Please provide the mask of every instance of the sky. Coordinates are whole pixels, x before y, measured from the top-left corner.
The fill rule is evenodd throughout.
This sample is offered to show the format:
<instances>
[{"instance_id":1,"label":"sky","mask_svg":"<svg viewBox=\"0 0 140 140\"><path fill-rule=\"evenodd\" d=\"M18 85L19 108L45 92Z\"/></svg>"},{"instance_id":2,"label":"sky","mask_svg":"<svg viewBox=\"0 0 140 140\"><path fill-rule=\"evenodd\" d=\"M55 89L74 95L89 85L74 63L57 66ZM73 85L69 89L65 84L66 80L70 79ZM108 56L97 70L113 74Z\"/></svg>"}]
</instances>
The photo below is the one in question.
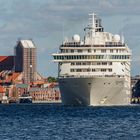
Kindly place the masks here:
<instances>
[{"instance_id":1,"label":"sky","mask_svg":"<svg viewBox=\"0 0 140 140\"><path fill-rule=\"evenodd\" d=\"M0 0L0 55L14 55L14 47L19 39L32 39L37 48L37 67L38 71L41 75L46 77L51 76L57 77L57 63L53 63L53 58L51 54L57 52L61 43L65 37L71 38L75 34L79 34L83 39L84 33L84 28L88 23L88 14L94 12L102 18L102 23L104 27L105 31L110 32L114 34L123 34L126 42L132 51L132 65L131 72L132 76L140 74L140 0Z\"/></svg>"}]
</instances>

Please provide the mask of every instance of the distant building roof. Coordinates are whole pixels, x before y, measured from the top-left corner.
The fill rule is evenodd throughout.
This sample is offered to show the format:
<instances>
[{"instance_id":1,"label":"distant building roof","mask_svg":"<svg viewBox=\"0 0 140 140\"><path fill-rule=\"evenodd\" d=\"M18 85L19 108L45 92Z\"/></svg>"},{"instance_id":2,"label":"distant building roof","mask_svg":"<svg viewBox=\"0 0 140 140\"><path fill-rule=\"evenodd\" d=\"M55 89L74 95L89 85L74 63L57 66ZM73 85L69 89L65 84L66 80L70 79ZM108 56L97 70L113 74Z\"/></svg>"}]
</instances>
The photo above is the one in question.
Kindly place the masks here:
<instances>
[{"instance_id":1,"label":"distant building roof","mask_svg":"<svg viewBox=\"0 0 140 140\"><path fill-rule=\"evenodd\" d=\"M16 84L16 88L28 88L28 84Z\"/></svg>"},{"instance_id":2,"label":"distant building roof","mask_svg":"<svg viewBox=\"0 0 140 140\"><path fill-rule=\"evenodd\" d=\"M12 73L9 77L8 75L7 81L12 81L16 80L16 78L22 73L14 73L16 72Z\"/></svg>"},{"instance_id":3,"label":"distant building roof","mask_svg":"<svg viewBox=\"0 0 140 140\"><path fill-rule=\"evenodd\" d=\"M14 82L18 77L18 75L19 77L21 73L17 73L9 71L2 71L1 70L0 75L2 79L0 81L0 85L2 83L7 83ZM3 77L4 78L2 78L2 77Z\"/></svg>"},{"instance_id":4,"label":"distant building roof","mask_svg":"<svg viewBox=\"0 0 140 140\"><path fill-rule=\"evenodd\" d=\"M0 56L0 62L7 58L7 56Z\"/></svg>"},{"instance_id":5,"label":"distant building roof","mask_svg":"<svg viewBox=\"0 0 140 140\"><path fill-rule=\"evenodd\" d=\"M0 87L0 93L5 93L5 88L1 86Z\"/></svg>"},{"instance_id":6,"label":"distant building roof","mask_svg":"<svg viewBox=\"0 0 140 140\"><path fill-rule=\"evenodd\" d=\"M35 48L35 46L32 40L20 40L21 43L24 48Z\"/></svg>"},{"instance_id":7,"label":"distant building roof","mask_svg":"<svg viewBox=\"0 0 140 140\"><path fill-rule=\"evenodd\" d=\"M5 70L12 70L14 67L14 56L0 56L0 71Z\"/></svg>"}]
</instances>

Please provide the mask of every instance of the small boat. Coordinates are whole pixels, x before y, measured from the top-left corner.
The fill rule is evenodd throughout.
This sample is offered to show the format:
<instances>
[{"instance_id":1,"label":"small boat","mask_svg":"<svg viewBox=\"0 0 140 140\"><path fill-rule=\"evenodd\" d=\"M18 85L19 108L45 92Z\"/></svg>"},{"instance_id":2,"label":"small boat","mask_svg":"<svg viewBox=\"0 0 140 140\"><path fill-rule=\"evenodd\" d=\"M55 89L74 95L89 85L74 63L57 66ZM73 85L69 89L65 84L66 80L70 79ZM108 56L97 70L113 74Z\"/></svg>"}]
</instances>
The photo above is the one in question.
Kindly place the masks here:
<instances>
[{"instance_id":1,"label":"small boat","mask_svg":"<svg viewBox=\"0 0 140 140\"><path fill-rule=\"evenodd\" d=\"M19 103L32 103L32 96L31 96L28 94L23 94L23 95L19 97Z\"/></svg>"}]
</instances>

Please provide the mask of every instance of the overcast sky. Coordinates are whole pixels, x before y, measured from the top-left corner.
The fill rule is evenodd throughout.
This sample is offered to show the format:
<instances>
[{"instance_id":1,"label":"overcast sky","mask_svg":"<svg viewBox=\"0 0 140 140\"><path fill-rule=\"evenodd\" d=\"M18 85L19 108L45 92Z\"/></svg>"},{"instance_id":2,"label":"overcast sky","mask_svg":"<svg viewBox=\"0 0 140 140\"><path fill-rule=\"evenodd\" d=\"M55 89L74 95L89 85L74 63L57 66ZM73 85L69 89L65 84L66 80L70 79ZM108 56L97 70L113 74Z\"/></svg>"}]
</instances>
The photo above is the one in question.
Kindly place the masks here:
<instances>
[{"instance_id":1,"label":"overcast sky","mask_svg":"<svg viewBox=\"0 0 140 140\"><path fill-rule=\"evenodd\" d=\"M132 50L133 54L132 67L132 75L140 74L140 0L0 0L0 49L0 55L13 55L13 49L18 39L32 39L37 47L37 54L38 64L37 62L38 71L44 76L57 76L57 64L52 62L53 58L52 58L51 54L57 51L63 39L63 35L70 38L74 34L79 34L82 38L84 34L83 28L87 25L88 19L88 13L95 12L102 18L102 22L105 29L105 31L111 32L114 34L123 34L128 45Z\"/></svg>"}]
</instances>

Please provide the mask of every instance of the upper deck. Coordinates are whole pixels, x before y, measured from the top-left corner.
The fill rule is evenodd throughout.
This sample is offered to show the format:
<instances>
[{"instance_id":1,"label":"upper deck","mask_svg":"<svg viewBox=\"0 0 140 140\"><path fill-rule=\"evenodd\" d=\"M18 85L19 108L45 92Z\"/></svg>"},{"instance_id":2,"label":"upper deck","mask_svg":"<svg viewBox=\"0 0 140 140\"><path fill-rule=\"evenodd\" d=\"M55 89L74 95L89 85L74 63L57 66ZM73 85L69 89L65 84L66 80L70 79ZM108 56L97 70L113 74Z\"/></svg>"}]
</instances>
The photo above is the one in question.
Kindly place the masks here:
<instances>
[{"instance_id":1,"label":"upper deck","mask_svg":"<svg viewBox=\"0 0 140 140\"><path fill-rule=\"evenodd\" d=\"M60 45L60 49L64 47L124 47L127 45L124 42L124 37L117 34L113 35L113 34L108 32L104 32L104 29L101 23L101 19L96 15L93 13L88 16L90 16L89 20L89 24L84 28L85 34L83 39L82 40L78 34L76 34L71 38L73 39L65 39L61 46Z\"/></svg>"},{"instance_id":2,"label":"upper deck","mask_svg":"<svg viewBox=\"0 0 140 140\"><path fill-rule=\"evenodd\" d=\"M105 44L84 44L80 42L67 42L63 43L60 47L60 49L63 49L63 46L65 48L69 47L71 48L75 47L73 48L78 47L82 47L84 49L85 46L86 48L89 47L124 47L127 45L125 43L119 42L105 42Z\"/></svg>"}]
</instances>

